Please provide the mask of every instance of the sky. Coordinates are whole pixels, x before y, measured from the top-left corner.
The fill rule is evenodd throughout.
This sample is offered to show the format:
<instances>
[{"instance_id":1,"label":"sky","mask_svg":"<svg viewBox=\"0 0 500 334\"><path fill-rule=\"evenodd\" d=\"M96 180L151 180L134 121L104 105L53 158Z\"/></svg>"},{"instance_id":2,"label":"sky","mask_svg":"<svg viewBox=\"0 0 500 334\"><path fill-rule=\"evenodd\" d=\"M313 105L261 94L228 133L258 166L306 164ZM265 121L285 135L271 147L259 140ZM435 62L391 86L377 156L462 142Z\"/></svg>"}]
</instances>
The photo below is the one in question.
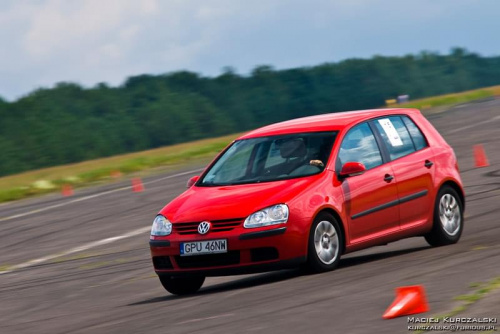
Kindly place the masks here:
<instances>
[{"instance_id":1,"label":"sky","mask_svg":"<svg viewBox=\"0 0 500 334\"><path fill-rule=\"evenodd\" d=\"M121 85L128 77L141 74L161 74L182 70L194 71L206 76L218 76L226 66L233 67L237 73L245 75L258 65L270 65L277 69L316 65L351 58L368 58L374 55L403 55L427 50L447 54L452 47L459 46L485 56L500 55L500 1L494 0L229 0L0 0L0 97L12 102L36 89L53 87L56 82L74 82L89 88L102 81L112 86Z\"/></svg>"}]
</instances>

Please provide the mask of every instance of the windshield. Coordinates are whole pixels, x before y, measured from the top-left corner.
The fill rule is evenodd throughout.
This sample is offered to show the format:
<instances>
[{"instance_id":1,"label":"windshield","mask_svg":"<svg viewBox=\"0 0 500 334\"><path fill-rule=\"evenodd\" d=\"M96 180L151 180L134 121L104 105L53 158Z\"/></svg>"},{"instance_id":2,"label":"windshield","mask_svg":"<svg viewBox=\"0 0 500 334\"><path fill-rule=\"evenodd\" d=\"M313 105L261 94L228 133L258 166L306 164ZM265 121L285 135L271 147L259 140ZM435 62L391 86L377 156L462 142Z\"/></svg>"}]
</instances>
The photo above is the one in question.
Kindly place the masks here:
<instances>
[{"instance_id":1,"label":"windshield","mask_svg":"<svg viewBox=\"0 0 500 334\"><path fill-rule=\"evenodd\" d=\"M255 138L240 140L233 143L207 172L197 185L204 186L214 186L264 182L307 176L322 172L326 166L337 132L316 132Z\"/></svg>"}]
</instances>

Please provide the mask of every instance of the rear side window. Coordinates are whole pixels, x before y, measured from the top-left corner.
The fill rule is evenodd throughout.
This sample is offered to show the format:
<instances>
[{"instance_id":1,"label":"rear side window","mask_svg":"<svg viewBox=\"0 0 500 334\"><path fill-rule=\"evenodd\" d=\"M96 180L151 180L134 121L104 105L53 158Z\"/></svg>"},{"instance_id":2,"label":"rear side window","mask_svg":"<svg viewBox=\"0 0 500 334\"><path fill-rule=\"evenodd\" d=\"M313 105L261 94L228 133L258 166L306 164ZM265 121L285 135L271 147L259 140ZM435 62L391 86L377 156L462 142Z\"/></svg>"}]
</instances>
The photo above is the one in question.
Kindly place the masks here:
<instances>
[{"instance_id":1,"label":"rear side window","mask_svg":"<svg viewBox=\"0 0 500 334\"><path fill-rule=\"evenodd\" d=\"M347 162L359 162L365 165L367 170L378 166L382 164L382 157L374 136L372 131L367 123L363 123L352 128L345 137L341 145L338 157L340 165L341 166Z\"/></svg>"},{"instance_id":2,"label":"rear side window","mask_svg":"<svg viewBox=\"0 0 500 334\"><path fill-rule=\"evenodd\" d=\"M415 147L411 137L401 117L397 116L391 116L389 117L383 118L373 121L387 148L391 160L399 158L415 152Z\"/></svg>"},{"instance_id":3,"label":"rear side window","mask_svg":"<svg viewBox=\"0 0 500 334\"><path fill-rule=\"evenodd\" d=\"M422 133L412 120L405 116L402 117L402 118L410 134L416 149L416 150L420 150L428 146L426 141Z\"/></svg>"}]
</instances>

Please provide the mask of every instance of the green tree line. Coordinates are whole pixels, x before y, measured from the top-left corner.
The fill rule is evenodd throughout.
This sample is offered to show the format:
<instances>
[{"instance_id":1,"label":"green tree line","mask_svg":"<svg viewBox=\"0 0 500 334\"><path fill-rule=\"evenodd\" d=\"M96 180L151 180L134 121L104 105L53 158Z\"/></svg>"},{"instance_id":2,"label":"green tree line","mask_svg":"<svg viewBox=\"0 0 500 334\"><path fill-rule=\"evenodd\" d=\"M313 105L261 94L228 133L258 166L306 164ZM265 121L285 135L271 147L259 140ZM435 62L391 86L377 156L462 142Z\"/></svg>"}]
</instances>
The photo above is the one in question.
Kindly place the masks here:
<instances>
[{"instance_id":1,"label":"green tree line","mask_svg":"<svg viewBox=\"0 0 500 334\"><path fill-rule=\"evenodd\" d=\"M399 57L376 56L370 59L352 59L310 67L276 70L269 66L258 66L248 75L240 75L228 67L218 77L204 77L192 72L184 71L159 75L141 75L128 78L121 86L113 87L101 83L89 89L73 83L60 83L50 89L39 89L13 102L7 102L0 98L0 176L46 167L141 150L188 141L244 131L270 123L303 116L333 112L378 107L384 105L385 100L401 94L409 94L412 99L456 92L500 84L500 57L484 57L457 47L446 55L427 52Z\"/></svg>"}]
</instances>

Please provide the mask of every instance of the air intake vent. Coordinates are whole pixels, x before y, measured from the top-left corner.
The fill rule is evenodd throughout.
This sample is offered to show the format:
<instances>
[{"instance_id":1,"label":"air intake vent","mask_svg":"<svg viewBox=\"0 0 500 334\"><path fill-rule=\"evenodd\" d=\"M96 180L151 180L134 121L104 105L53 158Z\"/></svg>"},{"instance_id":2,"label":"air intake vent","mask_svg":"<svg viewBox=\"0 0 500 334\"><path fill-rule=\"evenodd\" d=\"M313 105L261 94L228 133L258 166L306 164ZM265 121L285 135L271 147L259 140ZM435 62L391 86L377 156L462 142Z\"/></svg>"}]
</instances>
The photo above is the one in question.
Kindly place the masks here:
<instances>
[{"instance_id":1,"label":"air intake vent","mask_svg":"<svg viewBox=\"0 0 500 334\"><path fill-rule=\"evenodd\" d=\"M278 259L279 255L277 249L273 247L267 247L263 248L259 248L253 249L251 251L251 261L253 262L257 262L268 261Z\"/></svg>"},{"instance_id":2,"label":"air intake vent","mask_svg":"<svg viewBox=\"0 0 500 334\"><path fill-rule=\"evenodd\" d=\"M153 262L154 268L160 270L173 269L172 263L171 262L169 256L160 256L158 257L153 257Z\"/></svg>"},{"instance_id":3,"label":"air intake vent","mask_svg":"<svg viewBox=\"0 0 500 334\"><path fill-rule=\"evenodd\" d=\"M227 266L232 265L239 264L240 260L240 251L231 251L227 253L215 254L204 255L186 256L176 256L175 260L178 266L183 269L194 268L214 267L223 266Z\"/></svg>"}]
</instances>

